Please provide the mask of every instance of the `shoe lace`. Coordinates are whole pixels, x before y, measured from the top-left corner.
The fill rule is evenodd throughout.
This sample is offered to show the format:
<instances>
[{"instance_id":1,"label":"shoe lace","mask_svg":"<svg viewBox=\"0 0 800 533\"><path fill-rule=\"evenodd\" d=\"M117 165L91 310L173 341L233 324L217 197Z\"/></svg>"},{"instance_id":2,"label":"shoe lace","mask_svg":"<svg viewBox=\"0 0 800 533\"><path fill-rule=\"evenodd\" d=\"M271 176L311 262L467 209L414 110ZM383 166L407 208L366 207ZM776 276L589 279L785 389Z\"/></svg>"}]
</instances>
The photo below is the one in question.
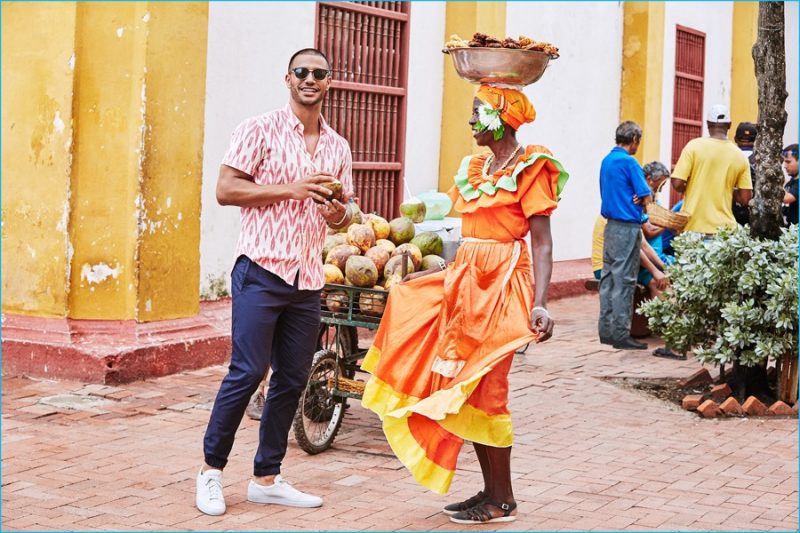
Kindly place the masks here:
<instances>
[{"instance_id":1,"label":"shoe lace","mask_svg":"<svg viewBox=\"0 0 800 533\"><path fill-rule=\"evenodd\" d=\"M206 485L209 492L209 500L221 500L223 497L222 488L222 484L220 479L213 477L209 477L206 481Z\"/></svg>"}]
</instances>

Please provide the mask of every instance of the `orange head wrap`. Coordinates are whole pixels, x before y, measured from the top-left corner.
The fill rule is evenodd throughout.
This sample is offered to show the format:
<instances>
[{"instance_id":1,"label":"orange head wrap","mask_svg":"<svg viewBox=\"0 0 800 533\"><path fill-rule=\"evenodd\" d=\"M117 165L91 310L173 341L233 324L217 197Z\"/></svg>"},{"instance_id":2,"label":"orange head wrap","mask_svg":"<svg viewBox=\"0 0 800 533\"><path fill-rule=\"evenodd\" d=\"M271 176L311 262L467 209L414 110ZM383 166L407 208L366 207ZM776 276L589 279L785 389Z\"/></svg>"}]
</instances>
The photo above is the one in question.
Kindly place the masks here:
<instances>
[{"instance_id":1,"label":"orange head wrap","mask_svg":"<svg viewBox=\"0 0 800 533\"><path fill-rule=\"evenodd\" d=\"M476 96L482 101L500 112L500 118L514 130L518 130L522 124L535 121L536 113L534 107L527 97L519 90L500 88L482 84L479 88Z\"/></svg>"}]
</instances>

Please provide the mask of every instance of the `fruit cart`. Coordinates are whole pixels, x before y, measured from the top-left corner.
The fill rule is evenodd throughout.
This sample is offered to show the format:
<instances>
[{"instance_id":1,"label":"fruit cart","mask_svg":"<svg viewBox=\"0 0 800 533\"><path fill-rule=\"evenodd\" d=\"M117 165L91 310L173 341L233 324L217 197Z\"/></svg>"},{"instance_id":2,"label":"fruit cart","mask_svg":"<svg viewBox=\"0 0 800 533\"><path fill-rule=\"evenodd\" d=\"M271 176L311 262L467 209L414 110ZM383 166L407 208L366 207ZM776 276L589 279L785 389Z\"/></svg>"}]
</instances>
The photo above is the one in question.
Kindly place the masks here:
<instances>
[{"instance_id":1,"label":"fruit cart","mask_svg":"<svg viewBox=\"0 0 800 533\"><path fill-rule=\"evenodd\" d=\"M388 294L385 290L327 283L323 290L320 331L308 381L302 393L293 424L294 435L299 446L309 454L321 453L331 446L342 424L348 399L360 399L366 382L355 379L355 374L367 350L359 348L357 328L377 329ZM338 296L333 305L330 298Z\"/></svg>"}]
</instances>

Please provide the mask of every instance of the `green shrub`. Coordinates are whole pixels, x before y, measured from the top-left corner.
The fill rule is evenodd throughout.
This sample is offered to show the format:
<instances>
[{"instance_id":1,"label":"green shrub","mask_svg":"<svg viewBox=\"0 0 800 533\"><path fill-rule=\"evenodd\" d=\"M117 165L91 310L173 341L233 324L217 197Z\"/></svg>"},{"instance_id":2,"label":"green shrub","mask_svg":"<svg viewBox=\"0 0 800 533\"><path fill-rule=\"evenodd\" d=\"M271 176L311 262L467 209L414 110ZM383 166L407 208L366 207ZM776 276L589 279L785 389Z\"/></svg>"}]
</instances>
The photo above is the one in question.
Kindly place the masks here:
<instances>
[{"instance_id":1,"label":"green shrub","mask_svg":"<svg viewBox=\"0 0 800 533\"><path fill-rule=\"evenodd\" d=\"M664 338L667 345L682 352L691 350L702 363L729 364L737 360L742 366L753 366L765 360L798 355L798 231L796 225L784 230L778 241L761 240L752 238L747 227L721 231L714 239L704 241L699 234L682 234L673 240L677 261L667 269L671 284L663 299L654 299L640 305L639 310L648 317L650 329Z\"/></svg>"}]
</instances>

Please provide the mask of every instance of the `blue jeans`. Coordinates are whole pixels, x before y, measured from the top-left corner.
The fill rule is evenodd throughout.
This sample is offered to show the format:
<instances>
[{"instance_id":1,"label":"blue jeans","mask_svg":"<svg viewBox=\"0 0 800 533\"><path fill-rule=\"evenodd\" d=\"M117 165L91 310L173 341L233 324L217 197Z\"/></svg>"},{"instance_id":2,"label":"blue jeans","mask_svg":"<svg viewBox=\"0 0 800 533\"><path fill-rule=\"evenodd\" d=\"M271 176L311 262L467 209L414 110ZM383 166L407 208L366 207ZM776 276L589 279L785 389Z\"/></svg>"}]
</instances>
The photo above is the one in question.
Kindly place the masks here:
<instances>
[{"instance_id":1,"label":"blue jeans","mask_svg":"<svg viewBox=\"0 0 800 533\"><path fill-rule=\"evenodd\" d=\"M633 310L633 299L638 270L640 266L639 256L641 245L641 228L639 224L609 219L604 232L603 253L603 265L599 288L600 304L600 315L598 323L598 330L601 340L615 342L629 337Z\"/></svg>"},{"instance_id":2,"label":"blue jeans","mask_svg":"<svg viewBox=\"0 0 800 533\"><path fill-rule=\"evenodd\" d=\"M307 382L320 326L320 290L299 290L296 281L293 287L244 256L239 256L232 272L232 352L228 373L223 380L214 403L204 440L205 462L212 467L222 469L226 464L238 429L250 397L256 390L271 365L273 371L259 427L259 445L254 462L254 476L277 475L286 452L288 435L302 392Z\"/></svg>"}]
</instances>

